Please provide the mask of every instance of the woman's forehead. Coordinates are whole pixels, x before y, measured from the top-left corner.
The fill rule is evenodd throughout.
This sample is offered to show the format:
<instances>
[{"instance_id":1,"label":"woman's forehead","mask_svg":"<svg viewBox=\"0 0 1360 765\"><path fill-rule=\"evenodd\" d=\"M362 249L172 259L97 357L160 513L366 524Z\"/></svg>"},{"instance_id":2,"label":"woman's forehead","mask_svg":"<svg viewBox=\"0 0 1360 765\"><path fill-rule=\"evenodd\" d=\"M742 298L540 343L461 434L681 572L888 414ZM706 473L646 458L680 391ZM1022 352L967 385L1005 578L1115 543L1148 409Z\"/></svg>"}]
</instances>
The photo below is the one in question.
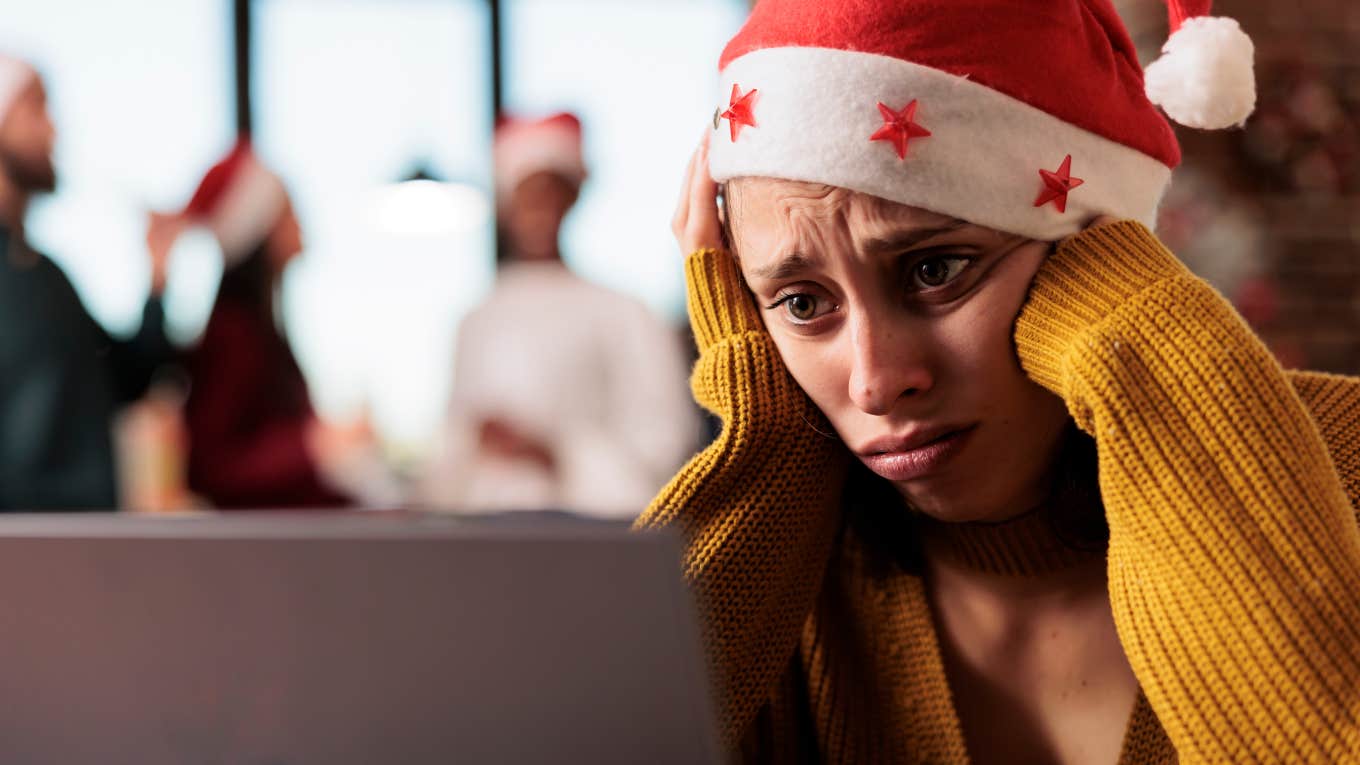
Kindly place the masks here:
<instances>
[{"instance_id":1,"label":"woman's forehead","mask_svg":"<svg viewBox=\"0 0 1360 765\"><path fill-rule=\"evenodd\" d=\"M999 252L1026 238L918 207L913 207L844 188L804 182L764 178L743 178L728 183L728 200L734 216L729 221L733 249L748 277L783 272L783 262L801 259L804 264L845 257L873 262L922 247L965 246L979 252Z\"/></svg>"},{"instance_id":2,"label":"woman's forehead","mask_svg":"<svg viewBox=\"0 0 1360 765\"><path fill-rule=\"evenodd\" d=\"M957 219L918 207L914 207L846 188L817 183L771 178L735 178L727 184L729 200L735 200L738 214L743 217L767 215L785 219L791 214L810 215L814 217L843 216L866 223L882 223L900 227L938 228L947 225L956 226L960 223Z\"/></svg>"}]
</instances>

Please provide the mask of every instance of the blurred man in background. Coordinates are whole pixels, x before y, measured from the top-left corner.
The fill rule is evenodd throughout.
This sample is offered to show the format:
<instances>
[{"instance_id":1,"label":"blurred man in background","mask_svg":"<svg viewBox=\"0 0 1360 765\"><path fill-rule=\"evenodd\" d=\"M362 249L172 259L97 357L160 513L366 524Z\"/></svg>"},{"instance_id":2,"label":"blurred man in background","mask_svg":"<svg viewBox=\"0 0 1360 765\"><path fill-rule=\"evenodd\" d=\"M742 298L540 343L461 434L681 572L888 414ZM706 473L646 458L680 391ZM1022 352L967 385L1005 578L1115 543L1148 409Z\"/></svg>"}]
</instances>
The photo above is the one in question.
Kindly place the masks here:
<instances>
[{"instance_id":1,"label":"blurred man in background","mask_svg":"<svg viewBox=\"0 0 1360 765\"><path fill-rule=\"evenodd\" d=\"M686 388L686 365L678 339L638 301L579 279L564 265L559 247L560 229L585 180L580 123L573 115L562 114L541 120L503 119L497 128L494 145L498 210L505 253L495 288L485 301L465 318L459 329L443 451L424 482L424 500L435 508L474 511L553 509L613 517L635 517L697 444L698 421Z\"/></svg>"},{"instance_id":2,"label":"blurred man in background","mask_svg":"<svg viewBox=\"0 0 1360 765\"><path fill-rule=\"evenodd\" d=\"M165 280L164 262L153 260L151 289L138 335L125 341L111 337L88 313L66 276L49 258L33 250L25 239L24 220L32 196L53 191L57 182L52 156L55 131L48 112L44 84L30 64L0 55L0 510L81 510L114 509L117 499L111 427L117 409L144 394L156 370L173 352L165 334L160 296Z\"/></svg>"}]
</instances>

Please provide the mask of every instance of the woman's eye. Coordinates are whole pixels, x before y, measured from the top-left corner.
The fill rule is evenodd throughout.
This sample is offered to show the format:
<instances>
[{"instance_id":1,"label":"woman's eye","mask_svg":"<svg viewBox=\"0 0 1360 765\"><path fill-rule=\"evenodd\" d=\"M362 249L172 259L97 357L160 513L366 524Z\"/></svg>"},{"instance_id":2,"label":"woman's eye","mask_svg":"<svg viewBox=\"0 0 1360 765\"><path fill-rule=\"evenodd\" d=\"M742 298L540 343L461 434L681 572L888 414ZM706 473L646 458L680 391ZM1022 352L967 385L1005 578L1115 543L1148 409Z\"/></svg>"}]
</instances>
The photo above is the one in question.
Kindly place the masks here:
<instances>
[{"instance_id":1,"label":"woman's eye","mask_svg":"<svg viewBox=\"0 0 1360 765\"><path fill-rule=\"evenodd\" d=\"M928 289L942 286L954 280L968 267L970 260L966 258L952 257L934 257L919 262L913 267L912 276L915 285L921 288Z\"/></svg>"},{"instance_id":2,"label":"woman's eye","mask_svg":"<svg viewBox=\"0 0 1360 765\"><path fill-rule=\"evenodd\" d=\"M788 296L785 302L786 309L793 318L803 321L808 321L816 316L817 301L813 296L802 294Z\"/></svg>"},{"instance_id":3,"label":"woman's eye","mask_svg":"<svg viewBox=\"0 0 1360 765\"><path fill-rule=\"evenodd\" d=\"M834 307L825 299L812 294L804 293L790 293L781 297L768 308L774 309L781 308L790 320L796 323L808 323L822 316Z\"/></svg>"}]
</instances>

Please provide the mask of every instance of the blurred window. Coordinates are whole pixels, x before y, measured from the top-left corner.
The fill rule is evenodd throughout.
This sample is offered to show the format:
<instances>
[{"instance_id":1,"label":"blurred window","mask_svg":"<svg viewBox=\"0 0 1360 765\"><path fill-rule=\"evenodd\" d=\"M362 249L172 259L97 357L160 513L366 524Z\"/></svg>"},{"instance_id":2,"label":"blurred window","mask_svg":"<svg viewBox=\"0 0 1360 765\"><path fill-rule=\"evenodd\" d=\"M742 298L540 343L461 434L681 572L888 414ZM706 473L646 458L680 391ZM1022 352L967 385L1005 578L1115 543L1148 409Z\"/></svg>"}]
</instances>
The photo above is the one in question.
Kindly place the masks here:
<instances>
[{"instance_id":1,"label":"blurred window","mask_svg":"<svg viewBox=\"0 0 1360 765\"><path fill-rule=\"evenodd\" d=\"M254 145L288 185L303 229L305 252L285 277L284 308L290 336L322 413L345 418L366 407L388 441L417 448L434 433L444 409L456 321L489 287L493 274L493 228L489 206L491 103L488 5L481 0L266 0L253 3ZM461 185L393 184L418 172Z\"/></svg>"}]
</instances>

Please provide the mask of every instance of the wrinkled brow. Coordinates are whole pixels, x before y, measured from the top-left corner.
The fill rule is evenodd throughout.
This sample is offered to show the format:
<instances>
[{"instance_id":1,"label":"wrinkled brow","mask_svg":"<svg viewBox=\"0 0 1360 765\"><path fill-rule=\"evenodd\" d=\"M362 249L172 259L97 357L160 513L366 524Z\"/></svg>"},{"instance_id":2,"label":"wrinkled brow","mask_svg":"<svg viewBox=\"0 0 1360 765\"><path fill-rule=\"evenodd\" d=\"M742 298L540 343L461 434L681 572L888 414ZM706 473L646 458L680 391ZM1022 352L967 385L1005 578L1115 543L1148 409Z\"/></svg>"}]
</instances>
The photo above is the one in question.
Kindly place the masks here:
<instances>
[{"instance_id":1,"label":"wrinkled brow","mask_svg":"<svg viewBox=\"0 0 1360 765\"><path fill-rule=\"evenodd\" d=\"M913 229L866 240L862 246L863 252L870 255L878 255L902 252L936 237L953 232L970 224L962 219L954 219L940 226Z\"/></svg>"},{"instance_id":2,"label":"wrinkled brow","mask_svg":"<svg viewBox=\"0 0 1360 765\"><path fill-rule=\"evenodd\" d=\"M793 252L768 265L752 268L751 275L765 280L776 281L781 281L806 272L815 267L815 263L812 259L801 253Z\"/></svg>"},{"instance_id":3,"label":"wrinkled brow","mask_svg":"<svg viewBox=\"0 0 1360 765\"><path fill-rule=\"evenodd\" d=\"M871 255L881 255L901 252L939 236L953 232L969 224L962 219L954 219L940 226L914 229L867 240L863 246L864 253ZM797 276L815 268L817 264L815 260L802 253L794 251L767 265L752 268L750 272L753 277L771 281L781 281Z\"/></svg>"}]
</instances>

